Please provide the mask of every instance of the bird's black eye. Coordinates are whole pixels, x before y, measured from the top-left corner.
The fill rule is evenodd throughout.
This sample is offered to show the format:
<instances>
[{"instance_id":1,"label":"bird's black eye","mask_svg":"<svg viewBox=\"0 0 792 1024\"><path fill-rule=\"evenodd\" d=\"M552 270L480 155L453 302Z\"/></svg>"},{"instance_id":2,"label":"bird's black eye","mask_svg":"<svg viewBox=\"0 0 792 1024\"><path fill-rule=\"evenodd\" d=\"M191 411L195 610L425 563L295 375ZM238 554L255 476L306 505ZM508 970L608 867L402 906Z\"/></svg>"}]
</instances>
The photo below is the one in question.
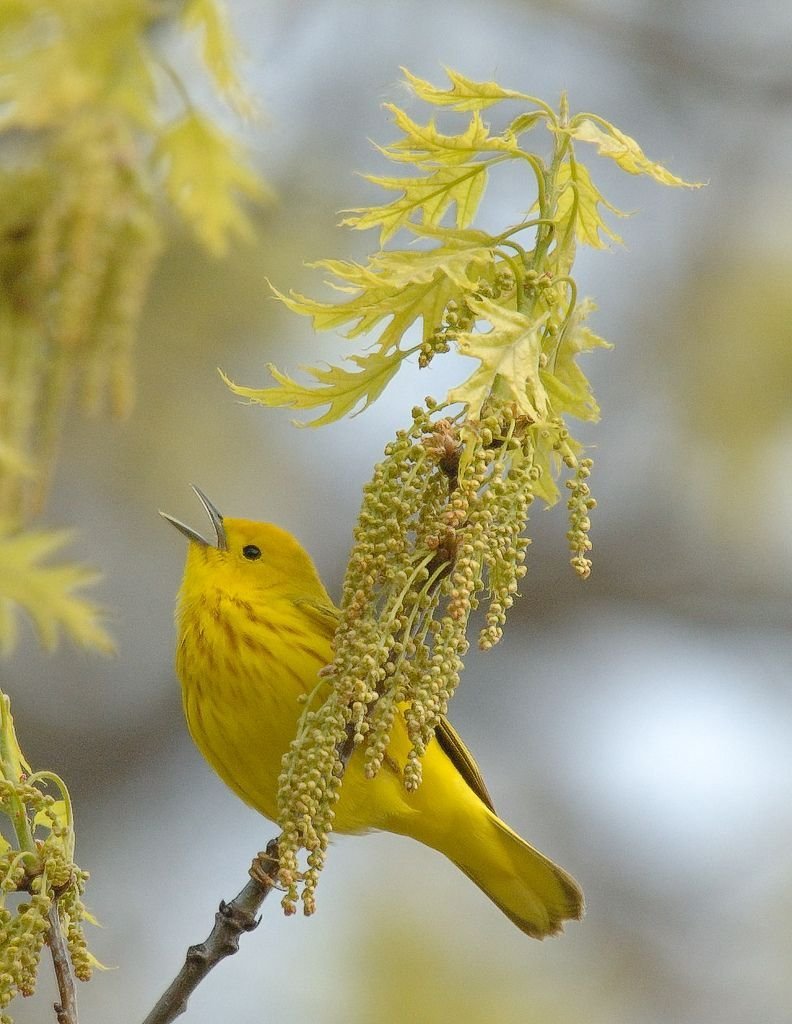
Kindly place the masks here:
<instances>
[{"instance_id":1,"label":"bird's black eye","mask_svg":"<svg viewBox=\"0 0 792 1024\"><path fill-rule=\"evenodd\" d=\"M249 560L258 560L261 556L261 551L256 545L246 545L242 550L243 556Z\"/></svg>"}]
</instances>

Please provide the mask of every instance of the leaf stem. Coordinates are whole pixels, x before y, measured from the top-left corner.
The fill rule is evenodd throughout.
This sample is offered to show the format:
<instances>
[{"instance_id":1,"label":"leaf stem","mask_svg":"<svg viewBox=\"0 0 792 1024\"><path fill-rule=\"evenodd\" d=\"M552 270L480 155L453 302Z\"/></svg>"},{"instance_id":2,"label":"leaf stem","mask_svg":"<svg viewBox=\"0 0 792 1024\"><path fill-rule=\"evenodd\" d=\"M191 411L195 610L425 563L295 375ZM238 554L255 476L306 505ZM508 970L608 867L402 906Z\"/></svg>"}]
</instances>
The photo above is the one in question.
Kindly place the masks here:
<instances>
[{"instance_id":1,"label":"leaf stem","mask_svg":"<svg viewBox=\"0 0 792 1024\"><path fill-rule=\"evenodd\" d=\"M497 242L503 242L512 235L527 228L538 226L543 224L553 226L555 226L555 221L551 219L539 217L524 221L495 236L494 239Z\"/></svg>"},{"instance_id":2,"label":"leaf stem","mask_svg":"<svg viewBox=\"0 0 792 1024\"><path fill-rule=\"evenodd\" d=\"M27 783L33 785L41 781L48 782L57 788L64 803L66 823L68 830L66 848L65 852L71 861L74 857L74 844L75 840L73 806L68 789L63 779L54 772L46 770L40 770L28 776Z\"/></svg>"},{"instance_id":3,"label":"leaf stem","mask_svg":"<svg viewBox=\"0 0 792 1024\"><path fill-rule=\"evenodd\" d=\"M540 219L546 217L546 185L545 168L542 160L534 155L520 151L519 156L527 162L532 168L534 172L537 185L537 201L541 217Z\"/></svg>"},{"instance_id":4,"label":"leaf stem","mask_svg":"<svg viewBox=\"0 0 792 1024\"><path fill-rule=\"evenodd\" d=\"M550 166L543 174L544 186L539 196L539 210L542 217L554 222L554 217L558 196L558 171L570 143L568 136L555 134L553 156ZM545 232L539 230L536 247L534 251L533 268L538 271L542 265L553 236L553 232L549 230Z\"/></svg>"}]
</instances>

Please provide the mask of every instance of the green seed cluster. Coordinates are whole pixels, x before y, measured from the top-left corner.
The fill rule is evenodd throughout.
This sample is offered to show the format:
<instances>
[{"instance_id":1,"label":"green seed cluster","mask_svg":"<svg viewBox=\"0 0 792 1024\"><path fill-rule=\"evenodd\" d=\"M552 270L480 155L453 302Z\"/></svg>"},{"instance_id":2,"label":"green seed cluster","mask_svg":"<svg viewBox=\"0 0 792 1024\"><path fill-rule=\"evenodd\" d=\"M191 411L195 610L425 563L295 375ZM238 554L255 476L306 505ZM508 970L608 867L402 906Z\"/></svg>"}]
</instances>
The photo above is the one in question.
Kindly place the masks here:
<instances>
[{"instance_id":1,"label":"green seed cluster","mask_svg":"<svg viewBox=\"0 0 792 1024\"><path fill-rule=\"evenodd\" d=\"M333 826L334 806L340 793L343 765L340 752L345 740L349 714L338 694L332 691L317 710L308 709L304 714L300 730L284 758L278 793L280 807L286 809L281 815L282 834L279 841L279 880L286 890L281 903L287 914L295 913L299 882L303 887L302 897L305 914L311 914L315 908L314 894L327 849L328 835ZM300 872L298 856L301 849L307 849L307 870Z\"/></svg>"},{"instance_id":2,"label":"green seed cluster","mask_svg":"<svg viewBox=\"0 0 792 1024\"><path fill-rule=\"evenodd\" d=\"M541 475L541 468L534 463L533 454L528 445L511 437L499 454L497 469L481 503L476 519L481 521L478 549L484 557L488 573L490 600L486 615L486 625L479 634L479 649L488 650L501 639L508 609L512 607L519 585L519 580L528 572L524 563L530 540L522 535L527 522L529 509L534 500L534 483Z\"/></svg>"},{"instance_id":3,"label":"green seed cluster","mask_svg":"<svg viewBox=\"0 0 792 1024\"><path fill-rule=\"evenodd\" d=\"M32 896L29 902L19 903L14 914L4 907L0 911L0 1006L6 1007L16 995L29 996L34 995L41 951L49 931L48 913L51 901L50 897L40 894Z\"/></svg>"},{"instance_id":4,"label":"green seed cluster","mask_svg":"<svg viewBox=\"0 0 792 1024\"><path fill-rule=\"evenodd\" d=\"M590 575L592 563L588 555L593 546L589 537L590 523L589 513L596 505L596 500L592 497L587 481L591 473L592 459L581 459L574 477L565 483L570 492L567 504L569 512L570 527L567 537L572 555L570 563L581 578L586 579Z\"/></svg>"},{"instance_id":5,"label":"green seed cluster","mask_svg":"<svg viewBox=\"0 0 792 1024\"><path fill-rule=\"evenodd\" d=\"M447 303L442 322L422 345L419 354L418 362L420 368L426 368L436 354L449 352L451 342L455 340L459 333L469 331L473 324L473 315L465 304L452 299Z\"/></svg>"},{"instance_id":6,"label":"green seed cluster","mask_svg":"<svg viewBox=\"0 0 792 1024\"><path fill-rule=\"evenodd\" d=\"M467 620L485 595L488 602L478 644L486 650L498 641L525 569L524 561L529 541L522 536L542 468L536 461L535 437L528 424L501 408L475 425L450 418L429 398L425 408L415 407L411 427L398 433L366 487L343 591L341 621L334 640L335 656L304 713L299 732L284 759L279 792L282 825L281 870L286 912L295 911L300 885L306 914L315 909L315 893L347 761L357 747L362 770L371 779L386 765L399 773L409 792L420 784L422 757L457 686L468 646ZM410 743L398 762L393 756L392 733L401 718ZM565 438L549 435L574 460ZM300 872L300 849L307 850L307 869Z\"/></svg>"},{"instance_id":7,"label":"green seed cluster","mask_svg":"<svg viewBox=\"0 0 792 1024\"><path fill-rule=\"evenodd\" d=\"M66 903L66 911L68 919L67 934L67 946L77 980L85 982L91 979L95 960L88 950L84 933L81 923L85 914L85 907L76 895L75 889L75 899Z\"/></svg>"},{"instance_id":8,"label":"green seed cluster","mask_svg":"<svg viewBox=\"0 0 792 1024\"><path fill-rule=\"evenodd\" d=\"M50 296L44 319L52 343L71 354L81 380L84 404L89 412L98 412L106 394L115 415L126 415L133 400L130 359L136 328L153 264L161 245L161 237L143 175L142 161L135 141L121 118L78 119L60 134L53 159L57 166L70 169L36 221L31 253L37 296Z\"/></svg>"}]
</instances>

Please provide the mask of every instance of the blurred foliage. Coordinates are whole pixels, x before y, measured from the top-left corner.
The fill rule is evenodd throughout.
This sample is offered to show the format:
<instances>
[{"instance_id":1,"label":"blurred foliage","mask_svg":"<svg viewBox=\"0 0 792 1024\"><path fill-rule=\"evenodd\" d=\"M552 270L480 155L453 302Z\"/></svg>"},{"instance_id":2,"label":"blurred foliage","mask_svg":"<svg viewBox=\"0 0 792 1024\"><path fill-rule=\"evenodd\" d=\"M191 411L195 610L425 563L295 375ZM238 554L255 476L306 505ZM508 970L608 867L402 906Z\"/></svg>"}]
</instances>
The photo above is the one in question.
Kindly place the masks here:
<instances>
[{"instance_id":1,"label":"blurred foliage","mask_svg":"<svg viewBox=\"0 0 792 1024\"><path fill-rule=\"evenodd\" d=\"M109 653L113 648L112 641L99 623L98 609L91 603L74 595L75 591L93 582L97 573L77 564L41 565L45 558L62 547L69 537L66 531L39 531L29 530L6 533L0 526L0 561L3 571L0 599L0 635L7 650L13 649L17 633L15 606L23 608L34 622L42 645L50 650L56 646L60 630L65 631L78 645Z\"/></svg>"},{"instance_id":2,"label":"blurred foliage","mask_svg":"<svg viewBox=\"0 0 792 1024\"><path fill-rule=\"evenodd\" d=\"M20 552L29 542L13 545L13 533L42 508L72 390L78 389L85 410L94 414L108 407L115 416L127 416L134 402L133 345L149 282L165 240L166 201L211 253L223 256L231 239L250 233L238 198L264 198L265 187L245 164L234 141L194 107L179 76L156 47L154 30L162 21L198 35L204 64L219 93L239 108L246 102L233 69L234 43L218 0L192 0L172 10L129 0L112 0L99 6L86 0L15 0L0 9L0 143L3 147L0 183L0 516L6 526L0 552L0 597L6 609L0 621L0 650L11 647L11 603L23 605L39 623L67 625L73 638L86 646L106 647L106 639L86 602L67 607L76 577L37 574L23 596L18 585ZM60 535L38 536L29 545L59 547ZM37 612L38 598L51 606Z\"/></svg>"},{"instance_id":3,"label":"blurred foliage","mask_svg":"<svg viewBox=\"0 0 792 1024\"><path fill-rule=\"evenodd\" d=\"M775 438L788 437L792 428L792 349L789 326L792 321L792 293L789 288L790 260L780 253L775 258L724 260L722 254L727 247L720 244L697 263L697 269L678 296L682 329L675 332L685 373L676 377L677 397L683 403L690 430L706 457L707 476L717 487L719 527L728 523L732 532L742 530L744 509L734 499L736 492L756 497L769 464L756 455L765 451L770 458Z\"/></svg>"},{"instance_id":4,"label":"blurred foliage","mask_svg":"<svg viewBox=\"0 0 792 1024\"><path fill-rule=\"evenodd\" d=\"M173 7L130 0L68 0L9 0L0 7L0 457L0 652L10 652L17 637L17 608L28 612L45 647L54 647L62 631L82 647L107 652L112 646L95 606L75 593L97 577L79 564L41 564L65 544L66 532L30 529L30 521L43 506L73 392L78 391L86 412L128 416L134 401L133 347L147 290L165 241L169 207L213 256L224 256L231 240L251 233L239 199L263 199L267 192L232 140L193 105L183 82L156 44L165 26L197 36L203 64L219 94L239 110L250 109L234 71L235 47L220 0L191 0ZM70 801L64 781L47 771L30 774L17 744L7 698L2 696L0 811L8 820L15 838L0 840L0 1006L5 1007L15 994L32 994L42 946L60 927L78 977L88 978L92 963L82 935L84 874L74 863L74 835ZM29 892L30 901L6 908L6 894Z\"/></svg>"},{"instance_id":5,"label":"blurred foliage","mask_svg":"<svg viewBox=\"0 0 792 1024\"><path fill-rule=\"evenodd\" d=\"M431 1022L435 1024L478 1024L491 1021L500 1024L579 1024L584 1018L562 993L555 992L544 997L535 990L528 1001L515 983L513 964L494 964L484 949L472 962L447 949L436 930L394 925L392 916L371 922L373 926L360 942L359 981L355 986L357 997L355 1020L385 1024L403 1024L408 1021Z\"/></svg>"}]
</instances>

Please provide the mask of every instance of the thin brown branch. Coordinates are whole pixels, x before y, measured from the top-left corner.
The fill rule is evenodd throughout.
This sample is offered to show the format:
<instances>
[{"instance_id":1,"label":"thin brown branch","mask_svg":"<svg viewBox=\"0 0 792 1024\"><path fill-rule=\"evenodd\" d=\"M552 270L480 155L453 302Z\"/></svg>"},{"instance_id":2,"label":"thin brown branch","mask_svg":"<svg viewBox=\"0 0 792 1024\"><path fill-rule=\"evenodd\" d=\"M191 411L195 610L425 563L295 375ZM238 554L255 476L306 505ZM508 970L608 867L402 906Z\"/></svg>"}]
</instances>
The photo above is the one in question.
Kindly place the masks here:
<instances>
[{"instance_id":1,"label":"thin brown branch","mask_svg":"<svg viewBox=\"0 0 792 1024\"><path fill-rule=\"evenodd\" d=\"M52 899L48 913L50 927L47 940L51 953L61 1002L53 1004L58 1024L78 1024L78 1016L75 979L70 955L61 929L57 899Z\"/></svg>"},{"instance_id":2,"label":"thin brown branch","mask_svg":"<svg viewBox=\"0 0 792 1024\"><path fill-rule=\"evenodd\" d=\"M354 736L355 736L355 724L351 722L346 725L345 740L339 744L337 751L343 772L345 772L350 758L355 748Z\"/></svg>"},{"instance_id":3,"label":"thin brown branch","mask_svg":"<svg viewBox=\"0 0 792 1024\"><path fill-rule=\"evenodd\" d=\"M263 902L276 883L279 864L277 839L273 839L267 846L266 851L257 855L249 870L250 880L236 897L229 903L221 902L212 931L203 943L189 947L183 967L145 1019L144 1024L169 1024L186 1011L189 997L216 964L226 957L238 951L241 934L256 929L260 919L255 917Z\"/></svg>"}]
</instances>

